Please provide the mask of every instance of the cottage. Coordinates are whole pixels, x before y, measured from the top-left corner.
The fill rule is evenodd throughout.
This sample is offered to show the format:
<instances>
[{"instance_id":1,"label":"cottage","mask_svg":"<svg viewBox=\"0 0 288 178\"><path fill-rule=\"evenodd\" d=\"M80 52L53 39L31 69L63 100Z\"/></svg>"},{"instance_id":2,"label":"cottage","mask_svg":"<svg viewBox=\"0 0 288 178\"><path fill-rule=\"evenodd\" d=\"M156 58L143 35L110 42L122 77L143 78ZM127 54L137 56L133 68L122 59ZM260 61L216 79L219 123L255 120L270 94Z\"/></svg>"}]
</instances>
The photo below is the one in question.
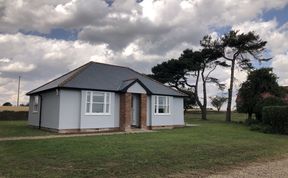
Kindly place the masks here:
<instances>
[{"instance_id":1,"label":"cottage","mask_svg":"<svg viewBox=\"0 0 288 178\"><path fill-rule=\"evenodd\" d=\"M162 84L129 68L125 67L94 62L90 62L78 68L27 93L30 97L29 113L29 117L28 121L29 125L62 133L93 131L114 131L119 130L126 131L132 128L149 129L160 127L180 127L184 125L183 102L184 94Z\"/></svg>"}]
</instances>

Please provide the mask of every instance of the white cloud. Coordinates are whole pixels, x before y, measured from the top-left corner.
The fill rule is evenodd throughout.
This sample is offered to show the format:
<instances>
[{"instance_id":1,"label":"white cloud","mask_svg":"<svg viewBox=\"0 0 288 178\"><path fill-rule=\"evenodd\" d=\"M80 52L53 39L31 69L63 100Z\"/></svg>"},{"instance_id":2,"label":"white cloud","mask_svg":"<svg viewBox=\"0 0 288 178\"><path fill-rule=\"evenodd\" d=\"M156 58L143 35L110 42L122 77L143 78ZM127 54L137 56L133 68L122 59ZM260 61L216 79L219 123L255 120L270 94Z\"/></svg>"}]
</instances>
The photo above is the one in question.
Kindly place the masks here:
<instances>
[{"instance_id":1,"label":"white cloud","mask_svg":"<svg viewBox=\"0 0 288 178\"><path fill-rule=\"evenodd\" d=\"M107 48L107 45L97 45L79 41L69 41L48 39L41 37L25 35L19 33L15 34L0 34L0 59L2 59L0 65L0 92L1 90L4 96L0 100L0 102L11 101L15 99L15 91L10 89L17 87L17 79L19 75L21 76L23 81L21 91L23 91L21 98L24 103L28 100L23 94L36 87L85 63L89 61L95 61L123 65L131 67L142 72L149 73L152 66L161 61L168 59L168 56L148 55L144 54L137 46L132 46L127 48L127 52L114 52Z\"/></svg>"},{"instance_id":2,"label":"white cloud","mask_svg":"<svg viewBox=\"0 0 288 178\"><path fill-rule=\"evenodd\" d=\"M1 60L0 58L0 63L7 63L11 61L10 59L6 58L2 58Z\"/></svg>"},{"instance_id":3,"label":"white cloud","mask_svg":"<svg viewBox=\"0 0 288 178\"><path fill-rule=\"evenodd\" d=\"M35 70L35 65L33 64L25 64L21 62L17 62L13 63L10 63L7 65L0 66L0 70L2 73L5 72L19 72L24 73L32 71L34 68Z\"/></svg>"},{"instance_id":4,"label":"white cloud","mask_svg":"<svg viewBox=\"0 0 288 178\"><path fill-rule=\"evenodd\" d=\"M199 49L199 40L208 33L215 35L214 30L223 27L232 26L243 31L254 30L264 39L268 41L267 47L272 51L274 58L271 65L275 67L274 71L280 76L280 83L288 83L285 72L287 52L288 40L288 24L278 27L277 20L267 21L259 20L259 15L268 10L282 8L288 4L288 0L271 1L267 0L248 0L244 1L214 0L145 0L139 4L134 0L121 1L117 0L109 8L105 1L93 0L53 0L49 1L39 0L26 1L22 0L5 0L0 2L0 91L6 94L1 101L15 98L15 92L8 89L16 86L14 84L19 74L23 76L23 93L51 79L91 60L128 66L145 73L149 73L152 66L162 61L178 57L183 50L187 48ZM17 31L36 31L42 33L47 33L56 28L63 28L67 30L79 30L78 40L74 41L55 40L21 34ZM229 69L219 69L213 74L225 83L229 83ZM238 84L246 78L245 73L236 71L236 76ZM210 87L208 92L212 95L217 94L218 91ZM2 81L10 81L8 85L1 85Z\"/></svg>"},{"instance_id":5,"label":"white cloud","mask_svg":"<svg viewBox=\"0 0 288 178\"><path fill-rule=\"evenodd\" d=\"M0 91L7 96L0 99L0 103L8 100L10 95L14 96L16 91L10 90L16 86L11 84L15 82L20 74L23 80L22 87L23 94L28 91L58 76L91 60L102 62L106 62L110 57L110 50L107 49L105 45L90 45L90 44L77 41L73 42L71 41L51 40L40 37L32 36L28 36L18 33L19 34L12 35L4 34L0 35L0 59L4 59L8 62L4 62L0 63L0 83L1 85ZM5 85L1 84L1 80L7 82Z\"/></svg>"},{"instance_id":6,"label":"white cloud","mask_svg":"<svg viewBox=\"0 0 288 178\"><path fill-rule=\"evenodd\" d=\"M288 71L287 73L288 65L288 47L287 49L288 43L288 26L287 24L283 24L283 25L279 27L276 20L274 19L275 20L267 21L248 21L241 24L236 25L232 28L237 29L238 29L242 32L255 31L263 40L267 41L267 49L271 50L272 59L271 62L271 66L269 67L273 67L273 71L278 75L279 79L279 83L282 85L288 85L288 79L287 81Z\"/></svg>"},{"instance_id":7,"label":"white cloud","mask_svg":"<svg viewBox=\"0 0 288 178\"><path fill-rule=\"evenodd\" d=\"M273 71L276 73L279 78L279 81L280 85L288 86L288 68L288 53L284 54L282 54L275 56L272 62Z\"/></svg>"}]
</instances>

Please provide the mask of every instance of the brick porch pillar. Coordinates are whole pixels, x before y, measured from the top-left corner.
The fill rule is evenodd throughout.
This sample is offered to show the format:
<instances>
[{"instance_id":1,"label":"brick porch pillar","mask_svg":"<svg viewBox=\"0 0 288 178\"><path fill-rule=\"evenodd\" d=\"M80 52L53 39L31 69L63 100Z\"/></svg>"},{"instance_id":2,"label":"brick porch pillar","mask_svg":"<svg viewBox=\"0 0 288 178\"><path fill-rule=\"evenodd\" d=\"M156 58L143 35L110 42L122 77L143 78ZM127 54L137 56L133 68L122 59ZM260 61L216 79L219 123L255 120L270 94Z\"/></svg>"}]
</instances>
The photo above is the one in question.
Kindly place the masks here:
<instances>
[{"instance_id":1,"label":"brick porch pillar","mask_svg":"<svg viewBox=\"0 0 288 178\"><path fill-rule=\"evenodd\" d=\"M141 94L140 97L140 128L145 129L147 129L147 95L145 94Z\"/></svg>"},{"instance_id":2,"label":"brick porch pillar","mask_svg":"<svg viewBox=\"0 0 288 178\"><path fill-rule=\"evenodd\" d=\"M120 130L125 131L131 129L131 121L132 117L131 113L132 95L131 93L124 93L120 95Z\"/></svg>"}]
</instances>

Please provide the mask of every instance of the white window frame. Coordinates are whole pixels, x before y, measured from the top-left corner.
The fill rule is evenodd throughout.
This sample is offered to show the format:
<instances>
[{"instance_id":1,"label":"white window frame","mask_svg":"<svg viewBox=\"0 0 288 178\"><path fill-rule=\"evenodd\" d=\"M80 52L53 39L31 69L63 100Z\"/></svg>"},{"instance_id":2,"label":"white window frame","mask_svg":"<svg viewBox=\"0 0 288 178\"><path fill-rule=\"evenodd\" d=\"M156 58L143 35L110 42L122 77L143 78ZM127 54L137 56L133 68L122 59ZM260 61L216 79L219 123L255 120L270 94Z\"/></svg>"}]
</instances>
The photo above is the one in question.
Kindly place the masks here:
<instances>
[{"instance_id":1,"label":"white window frame","mask_svg":"<svg viewBox=\"0 0 288 178\"><path fill-rule=\"evenodd\" d=\"M85 99L85 115L111 115L111 93L109 92L93 91L86 91L85 94L86 92ZM100 113L92 112L92 107L93 103L99 103L97 102L93 102L93 95L95 94L104 94L103 111L105 112L98 112ZM89 112L87 112L87 105L89 102L89 108L90 106ZM90 100L88 103L87 98L88 100L88 93L90 93ZM109 96L109 98L107 102L106 97ZM108 105L108 112L106 112L107 110L107 103Z\"/></svg>"},{"instance_id":2,"label":"white window frame","mask_svg":"<svg viewBox=\"0 0 288 178\"><path fill-rule=\"evenodd\" d=\"M171 108L170 97L168 96L155 96L154 99L154 115L171 115ZM168 107L168 112L166 113L159 113L159 97L165 97L166 103L166 105L162 105Z\"/></svg>"},{"instance_id":3,"label":"white window frame","mask_svg":"<svg viewBox=\"0 0 288 178\"><path fill-rule=\"evenodd\" d=\"M40 96L36 95L34 96L33 97L33 103L32 107L33 113L37 113L39 110L39 97Z\"/></svg>"}]
</instances>

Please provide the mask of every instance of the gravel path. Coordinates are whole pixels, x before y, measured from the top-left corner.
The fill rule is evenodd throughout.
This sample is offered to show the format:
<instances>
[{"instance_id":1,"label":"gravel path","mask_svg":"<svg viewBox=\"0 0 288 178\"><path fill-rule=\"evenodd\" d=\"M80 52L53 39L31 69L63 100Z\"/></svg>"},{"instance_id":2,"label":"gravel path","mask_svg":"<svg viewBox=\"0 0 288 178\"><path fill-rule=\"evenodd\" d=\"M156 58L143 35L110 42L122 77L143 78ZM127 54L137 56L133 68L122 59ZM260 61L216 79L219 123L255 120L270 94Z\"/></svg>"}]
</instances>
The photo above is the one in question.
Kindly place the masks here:
<instances>
[{"instance_id":1,"label":"gravel path","mask_svg":"<svg viewBox=\"0 0 288 178\"><path fill-rule=\"evenodd\" d=\"M274 161L259 163L253 163L250 165L246 167L237 169L234 169L228 172L219 173L219 174L207 176L210 178L288 178L288 157L284 159Z\"/></svg>"},{"instance_id":2,"label":"gravel path","mask_svg":"<svg viewBox=\"0 0 288 178\"><path fill-rule=\"evenodd\" d=\"M48 139L59 138L76 137L94 136L109 135L115 135L132 134L144 133L151 132L155 132L157 131L147 130L130 130L132 131L120 132L112 132L94 133L90 133L72 134L63 134L57 135L39 136L34 136L16 137L8 137L0 138L0 142L3 141L9 141L26 140L33 140Z\"/></svg>"}]
</instances>

